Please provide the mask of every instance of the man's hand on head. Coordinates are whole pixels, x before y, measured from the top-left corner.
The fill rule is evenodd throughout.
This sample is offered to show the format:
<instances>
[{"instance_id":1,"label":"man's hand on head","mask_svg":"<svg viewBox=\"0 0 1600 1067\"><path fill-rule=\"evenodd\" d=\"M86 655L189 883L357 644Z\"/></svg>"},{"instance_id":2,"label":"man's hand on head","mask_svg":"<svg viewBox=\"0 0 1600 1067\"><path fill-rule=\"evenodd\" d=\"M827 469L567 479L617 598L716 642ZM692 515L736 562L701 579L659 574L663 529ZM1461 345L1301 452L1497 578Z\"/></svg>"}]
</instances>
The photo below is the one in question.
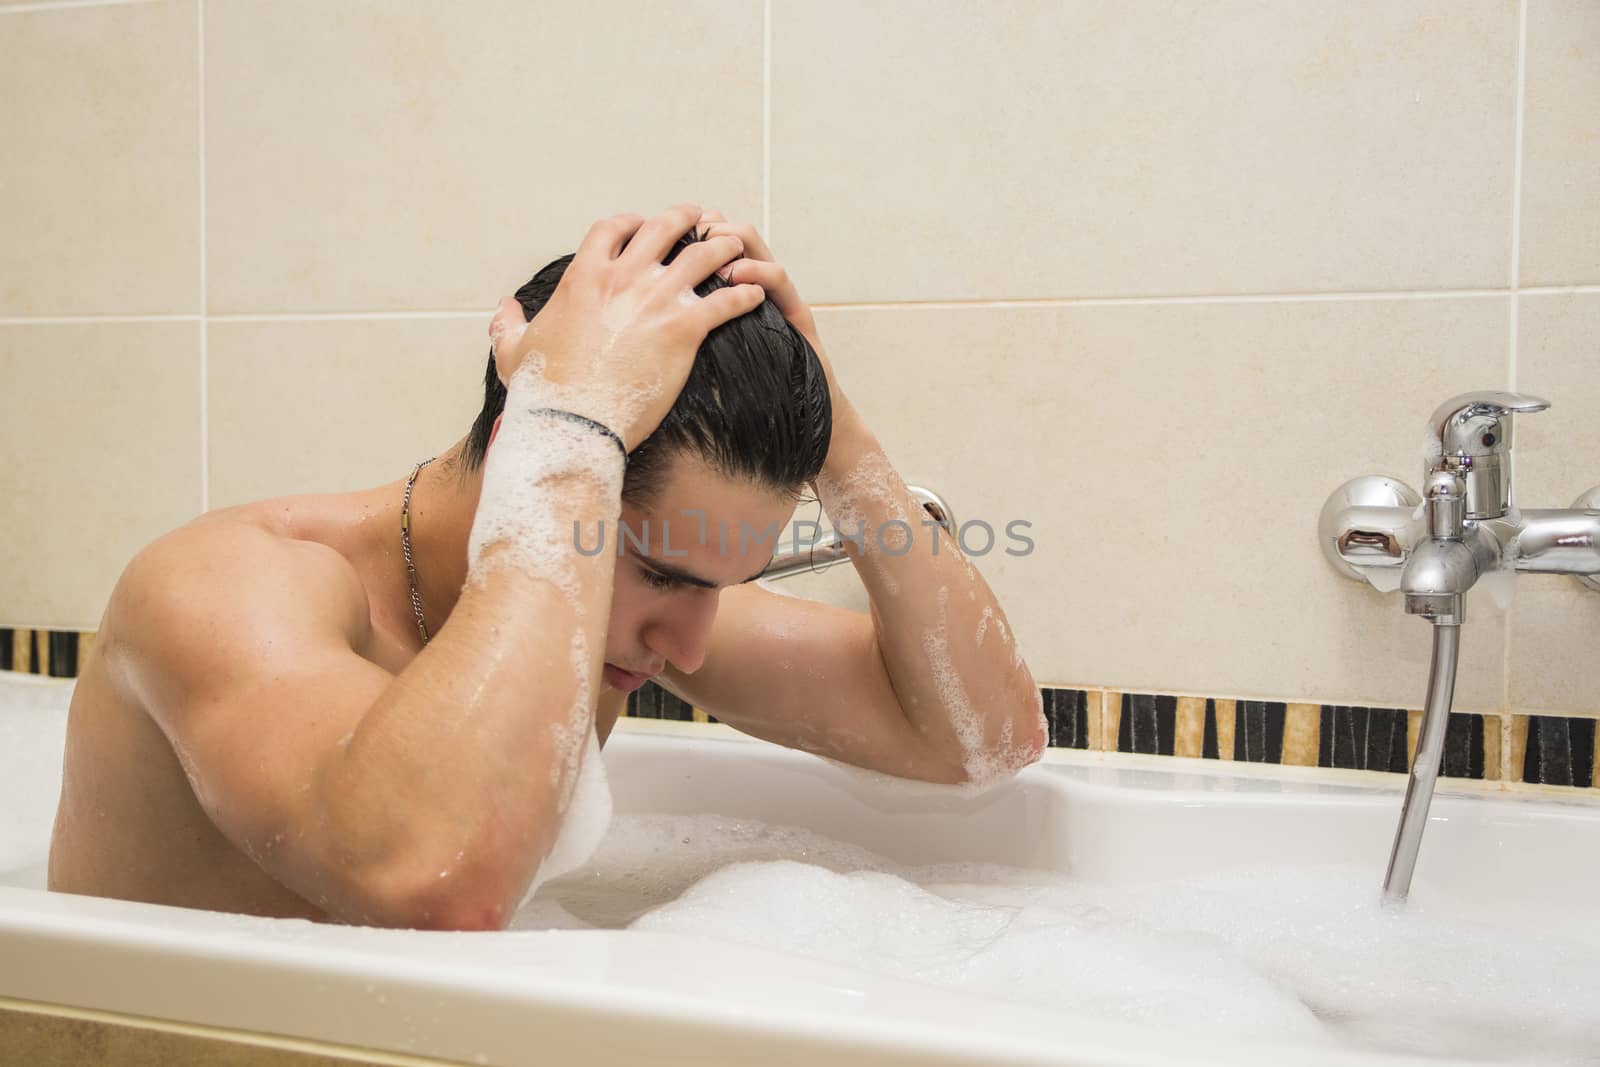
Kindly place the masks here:
<instances>
[{"instance_id":1,"label":"man's hand on head","mask_svg":"<svg viewBox=\"0 0 1600 1067\"><path fill-rule=\"evenodd\" d=\"M540 391L557 406L609 426L631 450L653 431L677 398L701 343L712 329L759 306L766 293L757 282L737 283L699 298L694 288L745 252L737 236L725 235L691 245L666 266L663 262L678 240L702 221L701 208L684 203L647 221L639 215L621 215L596 222L589 230L551 298L531 323L524 319L516 300L502 300L489 326L497 370L507 387L515 375L535 374Z\"/></svg>"},{"instance_id":2,"label":"man's hand on head","mask_svg":"<svg viewBox=\"0 0 1600 1067\"><path fill-rule=\"evenodd\" d=\"M826 375L829 386L834 428L833 440L837 444L843 436L865 434L858 415L845 396L820 339L812 310L802 297L787 270L777 262L768 244L751 223L738 224L730 222L715 209L702 213L701 220L707 238L733 237L743 245L743 254L717 273L733 285L752 284L758 285L791 325L803 335L815 351ZM842 456L843 450L830 449L830 464Z\"/></svg>"},{"instance_id":3,"label":"man's hand on head","mask_svg":"<svg viewBox=\"0 0 1600 1067\"><path fill-rule=\"evenodd\" d=\"M826 364L811 309L802 298L787 272L776 260L769 246L752 224L734 224L725 219L720 212L712 210L705 211L701 218L707 238L727 236L740 240L744 253L718 273L732 284L754 283L761 286L767 296L790 323L804 335Z\"/></svg>"}]
</instances>

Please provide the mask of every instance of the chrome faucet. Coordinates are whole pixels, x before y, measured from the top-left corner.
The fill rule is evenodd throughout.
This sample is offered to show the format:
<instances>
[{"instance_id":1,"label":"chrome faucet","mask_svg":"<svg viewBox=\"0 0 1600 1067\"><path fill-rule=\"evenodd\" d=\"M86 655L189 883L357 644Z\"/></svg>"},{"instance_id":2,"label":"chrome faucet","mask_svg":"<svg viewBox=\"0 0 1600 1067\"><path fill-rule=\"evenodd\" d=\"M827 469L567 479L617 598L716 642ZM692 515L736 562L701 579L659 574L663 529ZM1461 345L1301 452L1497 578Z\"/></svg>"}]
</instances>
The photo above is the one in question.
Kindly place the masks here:
<instances>
[{"instance_id":1,"label":"chrome faucet","mask_svg":"<svg viewBox=\"0 0 1600 1067\"><path fill-rule=\"evenodd\" d=\"M1519 510L1514 504L1511 459L1515 415L1541 412L1551 405L1541 398L1506 392L1478 392L1459 395L1439 406L1431 419L1423 496L1397 479L1371 475L1349 481L1330 496L1319 518L1319 542L1338 572L1386 591L1401 590L1406 613L1422 616L1433 624L1433 651L1423 723L1383 889L1386 901L1402 902L1408 893L1442 755L1459 654L1459 628L1465 620L1463 597L1482 575L1504 569L1571 575L1600 592L1600 485L1581 495L1570 509Z\"/></svg>"},{"instance_id":2,"label":"chrome faucet","mask_svg":"<svg viewBox=\"0 0 1600 1067\"><path fill-rule=\"evenodd\" d=\"M776 556L762 572L760 578L776 580L807 572L824 570L849 559L844 549L845 541L835 531L817 536L808 546L799 547L793 552ZM923 487L907 485L907 489L934 521L952 538L957 536L958 528L953 511L942 496Z\"/></svg>"}]
</instances>

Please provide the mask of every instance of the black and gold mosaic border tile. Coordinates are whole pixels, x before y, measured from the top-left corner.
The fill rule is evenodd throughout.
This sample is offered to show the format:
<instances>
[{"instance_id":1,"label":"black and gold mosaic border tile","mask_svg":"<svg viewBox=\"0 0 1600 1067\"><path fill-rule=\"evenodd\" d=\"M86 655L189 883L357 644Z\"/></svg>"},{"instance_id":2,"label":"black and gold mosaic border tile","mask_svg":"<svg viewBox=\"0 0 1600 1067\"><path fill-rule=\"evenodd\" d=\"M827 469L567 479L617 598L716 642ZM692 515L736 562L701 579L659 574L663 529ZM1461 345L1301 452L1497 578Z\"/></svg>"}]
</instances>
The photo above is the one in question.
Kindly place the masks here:
<instances>
[{"instance_id":1,"label":"black and gold mosaic border tile","mask_svg":"<svg viewBox=\"0 0 1600 1067\"><path fill-rule=\"evenodd\" d=\"M1419 710L1179 696L1084 688L1045 687L1040 690L1052 747L1405 774L1413 760L1422 717ZM1511 714L1454 713L1448 725L1441 774L1447 777L1599 789L1600 735L1594 717ZM0 669L65 678L75 677L94 639L91 633L0 628ZM649 682L627 698L626 716L688 722L717 722L716 718Z\"/></svg>"},{"instance_id":2,"label":"black and gold mosaic border tile","mask_svg":"<svg viewBox=\"0 0 1600 1067\"><path fill-rule=\"evenodd\" d=\"M1083 709L1082 719L1090 719L1092 703L1099 702L1101 726L1088 728L1089 744L1078 743L1076 735L1058 732L1052 720L1052 745L1107 751L1286 765L1406 773L1414 756L1422 713L1405 709L1173 696L1112 691L1046 689L1045 708L1064 705ZM1441 775L1482 780L1502 780L1502 716L1455 712L1448 725ZM1559 718L1554 722L1587 724L1569 730L1577 745L1593 744L1593 720ZM1572 757L1573 745L1561 749L1557 738L1555 759ZM1510 780L1544 783L1542 775Z\"/></svg>"},{"instance_id":3,"label":"black and gold mosaic border tile","mask_svg":"<svg viewBox=\"0 0 1600 1067\"><path fill-rule=\"evenodd\" d=\"M689 722L714 722L718 721L702 709L697 708L656 684L647 682L643 687L628 696L624 714L630 717Z\"/></svg>"},{"instance_id":4,"label":"black and gold mosaic border tile","mask_svg":"<svg viewBox=\"0 0 1600 1067\"><path fill-rule=\"evenodd\" d=\"M1421 710L1190 697L1082 688L1046 687L1042 693L1051 747L1406 774L1414 758L1422 720ZM1600 732L1593 717L1456 712L1450 716L1440 772L1442 776L1483 781L1600 789Z\"/></svg>"},{"instance_id":5,"label":"black and gold mosaic border tile","mask_svg":"<svg viewBox=\"0 0 1600 1067\"><path fill-rule=\"evenodd\" d=\"M81 656L85 654L93 639L93 634L71 631L58 631L0 628L0 670L5 670L64 678L76 677Z\"/></svg>"}]
</instances>

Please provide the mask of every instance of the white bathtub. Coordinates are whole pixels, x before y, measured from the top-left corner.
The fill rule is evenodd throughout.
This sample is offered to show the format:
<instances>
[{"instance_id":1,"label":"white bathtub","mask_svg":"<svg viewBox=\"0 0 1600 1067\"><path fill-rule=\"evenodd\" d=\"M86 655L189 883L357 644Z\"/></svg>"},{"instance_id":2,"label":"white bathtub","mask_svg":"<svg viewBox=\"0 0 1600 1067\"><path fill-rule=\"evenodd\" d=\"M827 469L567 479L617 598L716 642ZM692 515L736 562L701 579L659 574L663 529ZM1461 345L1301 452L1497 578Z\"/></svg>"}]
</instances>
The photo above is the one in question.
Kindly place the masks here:
<instances>
[{"instance_id":1,"label":"white bathtub","mask_svg":"<svg viewBox=\"0 0 1600 1067\"><path fill-rule=\"evenodd\" d=\"M1600 806L1446 786L1437 800L1418 871L1415 913L1377 918L1372 910L1403 783L1400 778L1061 752L979 798L876 778L763 743L623 720L605 752L618 813L708 814L807 828L907 864L990 863L1055 870L1100 887L1103 900L1159 896L1168 884L1253 885L1242 872L1321 872L1284 890L1330 885L1334 897L1273 914L1270 936L1246 935L1245 957L1282 938L1289 970L1306 950L1328 954L1316 981L1356 1000L1396 998L1394 1017L1377 1010L1347 1035L1307 1044L1259 1041L1247 1018L1139 1026L1095 1010L1096 999L1054 1005L933 985L705 936L632 930L555 930L468 934L380 931L251 918L45 893L42 866L57 785L66 686L0 681L0 813L0 917L0 997L480 1063L1042 1064L1419 1062L1374 1047L1506 1056L1532 1049L1535 1062L1600 1062L1600 1002L1567 951L1600 972L1593 921L1600 882ZM1406 1036L1419 982L1448 978L1452 1006L1473 987L1473 961L1488 959L1481 1006L1435 1021L1419 1043ZM1394 976L1395 992L1362 991L1376 953L1381 972L1408 970L1409 950L1388 958L1373 936L1389 921L1402 947L1426 929L1467 948ZM1078 987L1106 961L1092 954L1066 962ZM1339 921L1350 916L1350 981L1342 982ZM1203 938L1179 936L1187 952L1233 954ZM1563 976L1552 990L1533 989L1547 973ZM1551 1027L1561 1032L1554 1052L1542 1045Z\"/></svg>"}]
</instances>

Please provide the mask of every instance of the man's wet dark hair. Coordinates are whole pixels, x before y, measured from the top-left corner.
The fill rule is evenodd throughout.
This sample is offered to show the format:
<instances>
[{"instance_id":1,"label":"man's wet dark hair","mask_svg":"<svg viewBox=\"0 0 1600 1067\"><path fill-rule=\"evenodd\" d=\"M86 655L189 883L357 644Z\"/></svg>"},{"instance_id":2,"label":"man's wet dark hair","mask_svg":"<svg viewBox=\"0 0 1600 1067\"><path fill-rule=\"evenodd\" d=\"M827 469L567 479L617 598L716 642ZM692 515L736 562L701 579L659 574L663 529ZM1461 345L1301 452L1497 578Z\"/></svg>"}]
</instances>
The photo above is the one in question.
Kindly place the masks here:
<instances>
[{"instance_id":1,"label":"man's wet dark hair","mask_svg":"<svg viewBox=\"0 0 1600 1067\"><path fill-rule=\"evenodd\" d=\"M820 471L831 439L831 404L828 384L819 358L809 342L767 299L755 309L712 330L700 347L682 391L656 430L629 454L622 495L633 506L648 508L659 493L669 460L678 452L694 455L725 476L798 496ZM464 458L466 470L476 470L483 463L495 419L502 413L506 395L491 352L486 369L484 403L468 437ZM574 256L568 254L543 267L515 295L530 322L551 297ZM728 284L714 274L695 289L701 297ZM668 264L701 234L682 237L666 258Z\"/></svg>"}]
</instances>

